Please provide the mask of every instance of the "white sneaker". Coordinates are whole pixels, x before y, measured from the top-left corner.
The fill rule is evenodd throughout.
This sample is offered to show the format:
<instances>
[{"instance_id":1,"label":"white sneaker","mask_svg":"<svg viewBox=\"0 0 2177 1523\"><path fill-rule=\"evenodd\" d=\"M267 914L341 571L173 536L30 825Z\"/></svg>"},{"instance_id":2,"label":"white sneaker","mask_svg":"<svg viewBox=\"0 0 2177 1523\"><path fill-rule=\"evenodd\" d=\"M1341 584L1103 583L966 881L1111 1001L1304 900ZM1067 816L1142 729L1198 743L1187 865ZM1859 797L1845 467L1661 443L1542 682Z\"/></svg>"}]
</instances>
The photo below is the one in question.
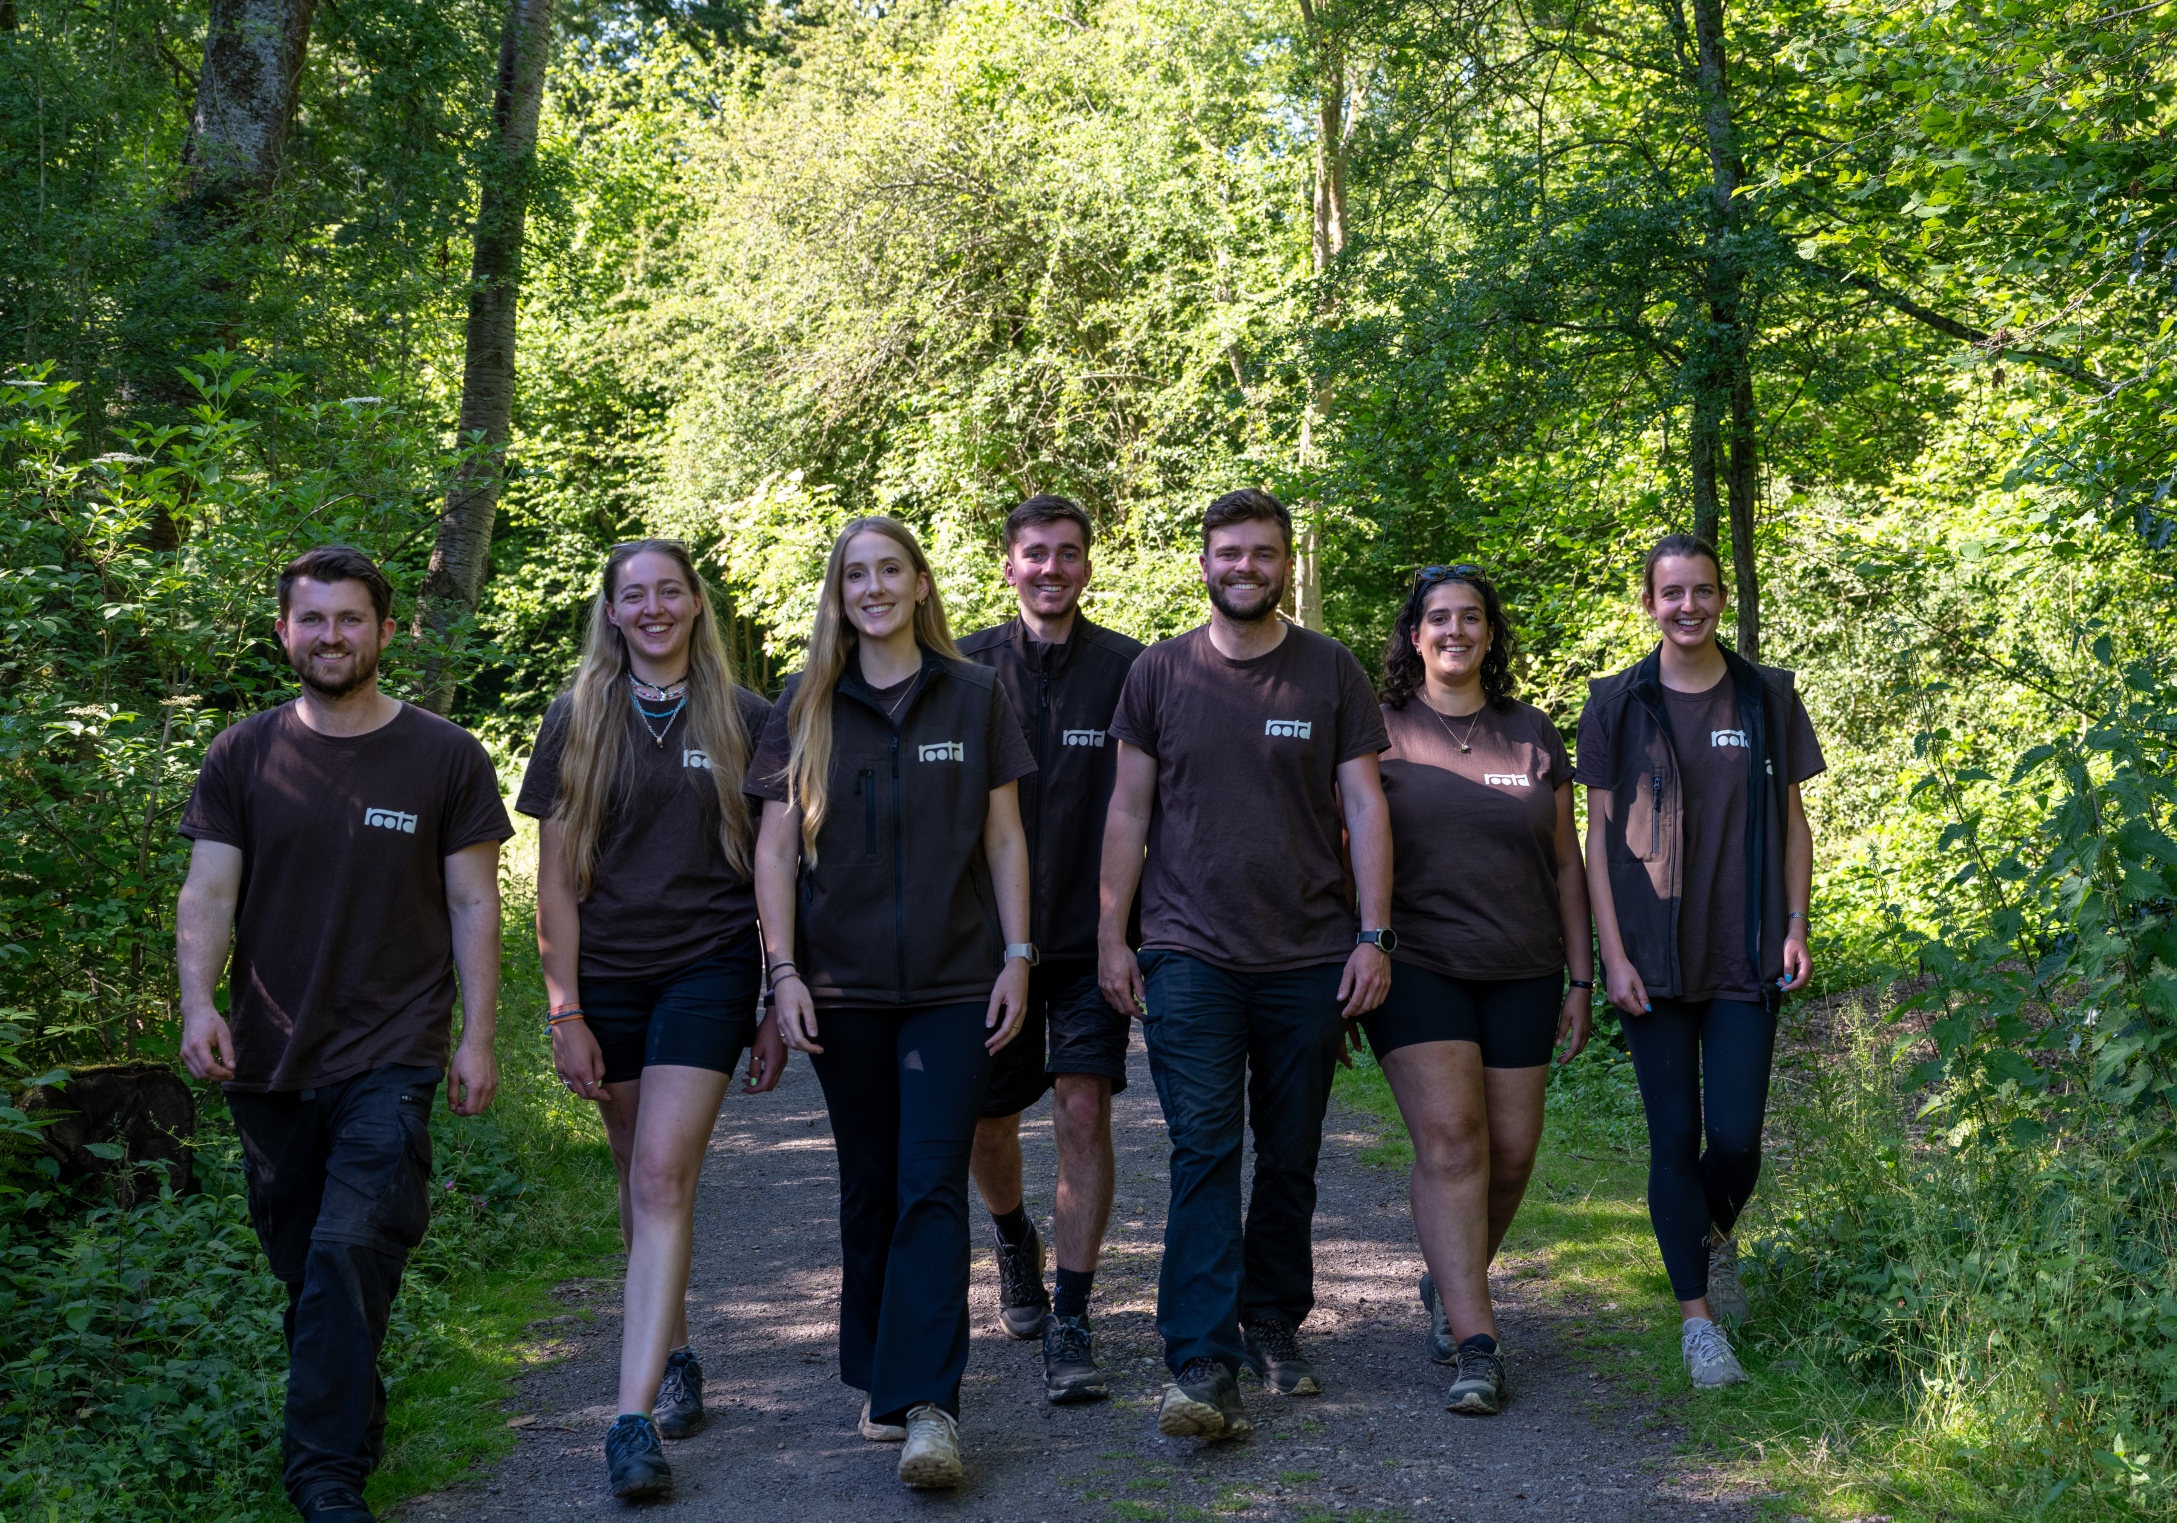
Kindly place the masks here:
<instances>
[{"instance_id":1,"label":"white sneaker","mask_svg":"<svg viewBox=\"0 0 2177 1523\"><path fill-rule=\"evenodd\" d=\"M1684 1322L1682 1330L1682 1358L1694 1386L1699 1389L1710 1389L1745 1382L1747 1377L1721 1328L1708 1319L1692 1318Z\"/></svg>"},{"instance_id":2,"label":"white sneaker","mask_svg":"<svg viewBox=\"0 0 2177 1523\"><path fill-rule=\"evenodd\" d=\"M880 1443L903 1443L907 1436L907 1429L902 1425L881 1423L872 1421L870 1403L866 1401L859 1416L858 1429L861 1437L868 1441Z\"/></svg>"},{"instance_id":3,"label":"white sneaker","mask_svg":"<svg viewBox=\"0 0 2177 1523\"><path fill-rule=\"evenodd\" d=\"M951 1488L960 1484L965 1474L959 1451L957 1421L935 1404L924 1403L911 1408L907 1415L905 1447L896 1471L901 1481L917 1489Z\"/></svg>"},{"instance_id":4,"label":"white sneaker","mask_svg":"<svg viewBox=\"0 0 2177 1523\"><path fill-rule=\"evenodd\" d=\"M1749 1315L1750 1306L1741 1281L1738 1258L1733 1240L1727 1237L1723 1241L1710 1245L1707 1299L1716 1317L1735 1326L1742 1324Z\"/></svg>"}]
</instances>

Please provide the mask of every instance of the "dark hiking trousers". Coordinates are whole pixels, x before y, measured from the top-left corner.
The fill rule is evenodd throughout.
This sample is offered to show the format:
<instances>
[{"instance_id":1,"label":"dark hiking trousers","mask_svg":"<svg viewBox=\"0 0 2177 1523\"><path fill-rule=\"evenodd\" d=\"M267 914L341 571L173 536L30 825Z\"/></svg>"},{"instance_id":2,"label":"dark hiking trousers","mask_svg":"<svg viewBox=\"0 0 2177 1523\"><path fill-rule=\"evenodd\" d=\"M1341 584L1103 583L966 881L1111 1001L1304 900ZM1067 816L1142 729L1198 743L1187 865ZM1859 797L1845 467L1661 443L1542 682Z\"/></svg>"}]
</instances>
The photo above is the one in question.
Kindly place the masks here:
<instances>
[{"instance_id":1,"label":"dark hiking trousers","mask_svg":"<svg viewBox=\"0 0 2177 1523\"><path fill-rule=\"evenodd\" d=\"M819 1054L811 1056L831 1118L840 1175L840 1228L843 1263L840 1320L840 1379L868 1393L873 1419L899 1424L910 1407L929 1402L956 1416L969 1346L969 1252L967 1190L970 1154L989 1068L987 1001L901 1008L828 1008L817 1011Z\"/></svg>"},{"instance_id":2,"label":"dark hiking trousers","mask_svg":"<svg viewBox=\"0 0 2177 1523\"><path fill-rule=\"evenodd\" d=\"M428 1124L439 1069L393 1065L312 1090L258 1094L229 1091L227 1101L243 1145L252 1222L274 1272L289 1290L285 1329L290 1358L283 1443L283 1486L298 1509L328 1487L349 1486L359 1493L384 1452L385 1391L376 1366L407 1257L422 1239L429 1220L428 1186L432 1158Z\"/></svg>"},{"instance_id":3,"label":"dark hiking trousers","mask_svg":"<svg viewBox=\"0 0 2177 1523\"><path fill-rule=\"evenodd\" d=\"M1620 1017L1636 1072L1650 1138L1649 1204L1652 1223L1675 1298L1683 1301L1704 1298L1708 1282L1708 1245L1712 1226L1728 1234L1753 1191L1760 1171L1762 1133L1777 1019L1763 1004L1719 999L1692 1003L1656 996L1651 1013Z\"/></svg>"},{"instance_id":4,"label":"dark hiking trousers","mask_svg":"<svg viewBox=\"0 0 2177 1523\"><path fill-rule=\"evenodd\" d=\"M1233 973L1177 952L1145 950L1138 956L1148 992L1143 1027L1153 1077L1171 1136L1170 1203L1160 1277L1157 1324L1174 1375L1195 1357L1209 1357L1236 1373L1245 1356L1241 1327L1272 1319L1298 1326L1313 1307L1312 1229L1322 1128L1343 1027L1337 995L1343 963L1261 974ZM1242 1148L1251 1121L1255 1147L1254 1178L1243 1227L1241 1204Z\"/></svg>"}]
</instances>

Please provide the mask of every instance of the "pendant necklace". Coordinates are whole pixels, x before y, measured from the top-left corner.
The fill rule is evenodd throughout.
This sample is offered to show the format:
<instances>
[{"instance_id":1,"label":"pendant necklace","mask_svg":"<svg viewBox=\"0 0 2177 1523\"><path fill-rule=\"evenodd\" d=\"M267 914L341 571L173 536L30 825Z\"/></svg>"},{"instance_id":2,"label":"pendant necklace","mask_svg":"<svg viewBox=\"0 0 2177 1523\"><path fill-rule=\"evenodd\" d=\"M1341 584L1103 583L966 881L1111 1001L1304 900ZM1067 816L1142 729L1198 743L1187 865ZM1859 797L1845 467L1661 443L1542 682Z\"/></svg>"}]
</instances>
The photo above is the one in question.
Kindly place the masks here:
<instances>
[{"instance_id":1,"label":"pendant necklace","mask_svg":"<svg viewBox=\"0 0 2177 1523\"><path fill-rule=\"evenodd\" d=\"M1457 743L1462 754L1469 754L1471 750L1470 743L1479 724L1480 719L1487 708L1486 700L1481 709L1476 710L1466 733L1466 739L1462 740L1452 731L1450 719L1439 711L1430 706L1430 711L1436 715L1445 730L1447 736Z\"/></svg>"},{"instance_id":2,"label":"pendant necklace","mask_svg":"<svg viewBox=\"0 0 2177 1523\"><path fill-rule=\"evenodd\" d=\"M647 684L630 674L631 702L644 728L659 749L663 748L674 721L686 706L687 682L685 678L679 682L664 686ZM653 724L651 712L643 706L647 702L661 704L671 703L672 707L659 716L664 721L662 730Z\"/></svg>"}]
</instances>

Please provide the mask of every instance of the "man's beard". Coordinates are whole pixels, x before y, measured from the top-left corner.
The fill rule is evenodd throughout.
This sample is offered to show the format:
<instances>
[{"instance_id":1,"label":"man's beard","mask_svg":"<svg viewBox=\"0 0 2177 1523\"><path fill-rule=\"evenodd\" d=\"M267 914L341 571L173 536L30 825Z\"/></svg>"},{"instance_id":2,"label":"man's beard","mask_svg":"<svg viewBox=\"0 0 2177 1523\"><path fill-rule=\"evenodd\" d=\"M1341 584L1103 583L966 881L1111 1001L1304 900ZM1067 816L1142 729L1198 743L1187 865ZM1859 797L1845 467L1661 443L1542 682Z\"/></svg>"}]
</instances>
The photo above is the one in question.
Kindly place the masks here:
<instances>
[{"instance_id":1,"label":"man's beard","mask_svg":"<svg viewBox=\"0 0 2177 1523\"><path fill-rule=\"evenodd\" d=\"M331 700L345 698L375 677L379 667L380 652L376 649L366 650L359 645L351 645L354 661L346 680L335 684L326 683L313 676L310 667L311 655L318 653L309 649L299 655L290 649L289 660L303 685L319 697Z\"/></svg>"},{"instance_id":2,"label":"man's beard","mask_svg":"<svg viewBox=\"0 0 2177 1523\"><path fill-rule=\"evenodd\" d=\"M1231 593L1220 580L1213 579L1207 583L1208 596L1214 607L1229 619L1241 623L1259 622L1274 615L1283 599L1288 577L1282 574L1276 582L1262 590L1262 600L1259 605L1242 605L1234 601Z\"/></svg>"}]
</instances>

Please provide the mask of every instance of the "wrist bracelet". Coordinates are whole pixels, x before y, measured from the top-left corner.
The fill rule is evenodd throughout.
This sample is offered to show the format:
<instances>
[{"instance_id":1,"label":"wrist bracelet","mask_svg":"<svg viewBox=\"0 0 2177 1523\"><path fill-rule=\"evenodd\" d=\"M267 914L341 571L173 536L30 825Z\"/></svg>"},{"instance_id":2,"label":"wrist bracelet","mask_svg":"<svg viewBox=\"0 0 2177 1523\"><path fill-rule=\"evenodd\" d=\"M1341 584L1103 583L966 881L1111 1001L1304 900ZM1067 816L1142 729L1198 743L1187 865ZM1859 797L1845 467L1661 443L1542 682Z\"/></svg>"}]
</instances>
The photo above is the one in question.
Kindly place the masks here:
<instances>
[{"instance_id":1,"label":"wrist bracelet","mask_svg":"<svg viewBox=\"0 0 2177 1523\"><path fill-rule=\"evenodd\" d=\"M583 1019L586 1012L579 1006L566 1006L555 1010L547 1016L545 1026L548 1031L560 1024Z\"/></svg>"},{"instance_id":2,"label":"wrist bracelet","mask_svg":"<svg viewBox=\"0 0 2177 1523\"><path fill-rule=\"evenodd\" d=\"M770 992L775 996L782 980L789 977L806 982L797 970L790 970L774 978L770 986Z\"/></svg>"},{"instance_id":3,"label":"wrist bracelet","mask_svg":"<svg viewBox=\"0 0 2177 1523\"><path fill-rule=\"evenodd\" d=\"M1570 988L1591 991L1596 987L1592 981L1583 981L1575 979L1568 980Z\"/></svg>"},{"instance_id":4,"label":"wrist bracelet","mask_svg":"<svg viewBox=\"0 0 2177 1523\"><path fill-rule=\"evenodd\" d=\"M1792 911L1787 913L1787 922L1794 919L1811 924L1808 915L1802 912Z\"/></svg>"}]
</instances>

